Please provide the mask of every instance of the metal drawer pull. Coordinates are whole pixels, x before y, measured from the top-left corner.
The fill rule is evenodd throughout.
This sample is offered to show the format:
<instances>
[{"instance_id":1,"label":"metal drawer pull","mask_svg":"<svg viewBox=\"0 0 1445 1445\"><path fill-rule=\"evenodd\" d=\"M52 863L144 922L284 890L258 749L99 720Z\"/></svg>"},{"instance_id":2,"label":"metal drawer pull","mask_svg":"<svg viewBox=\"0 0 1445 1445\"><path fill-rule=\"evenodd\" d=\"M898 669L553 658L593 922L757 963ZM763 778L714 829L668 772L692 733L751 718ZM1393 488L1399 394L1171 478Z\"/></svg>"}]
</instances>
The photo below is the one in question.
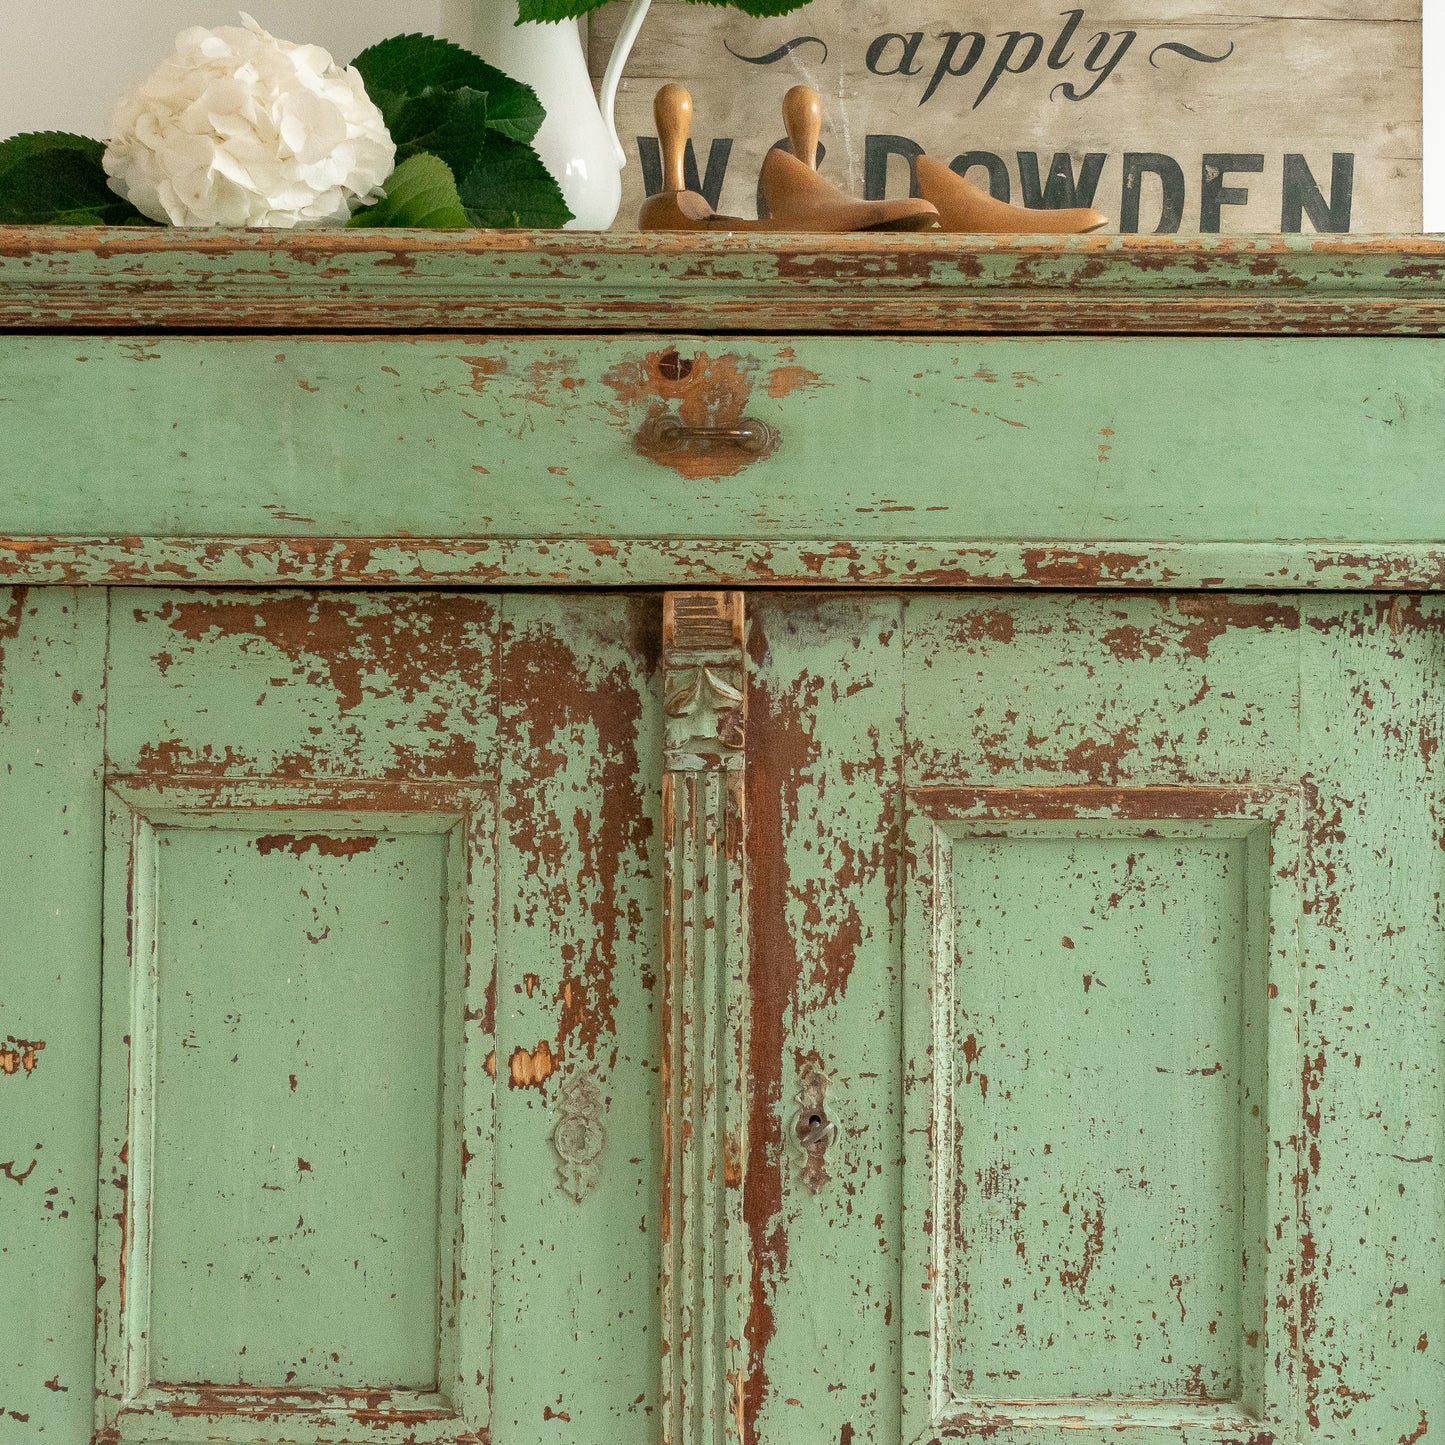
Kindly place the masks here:
<instances>
[{"instance_id":1,"label":"metal drawer pull","mask_svg":"<svg viewBox=\"0 0 1445 1445\"><path fill-rule=\"evenodd\" d=\"M651 450L673 450L690 447L710 448L720 446L734 446L744 451L758 453L773 449L780 439L777 430L766 423L752 417L743 417L736 426L701 427L687 426L673 413L650 419L643 427L638 439Z\"/></svg>"}]
</instances>

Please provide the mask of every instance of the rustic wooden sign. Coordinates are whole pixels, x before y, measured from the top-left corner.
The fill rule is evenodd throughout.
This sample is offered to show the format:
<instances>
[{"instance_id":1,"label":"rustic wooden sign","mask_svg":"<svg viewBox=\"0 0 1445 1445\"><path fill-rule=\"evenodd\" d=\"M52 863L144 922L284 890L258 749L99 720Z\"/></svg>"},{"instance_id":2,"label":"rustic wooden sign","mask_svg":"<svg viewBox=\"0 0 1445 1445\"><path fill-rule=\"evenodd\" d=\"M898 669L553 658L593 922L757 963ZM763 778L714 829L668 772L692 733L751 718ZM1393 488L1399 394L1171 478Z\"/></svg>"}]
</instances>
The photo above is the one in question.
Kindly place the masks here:
<instances>
[{"instance_id":1,"label":"rustic wooden sign","mask_svg":"<svg viewBox=\"0 0 1445 1445\"><path fill-rule=\"evenodd\" d=\"M663 81L681 81L695 96L690 183L721 211L757 214L757 175L764 152L784 138L780 102L791 85L807 82L825 97L824 174L863 197L907 195L910 158L922 153L953 165L1001 198L1028 205L1095 205L1122 232L1413 231L1422 227L1421 0L1270 0L1244 14L1228 0L1158 0L1145 12L1116 0L1063 9L1057 0L1027 0L1002 8L975 0L820 0L789 15L756 21L730 8L657 0L642 32L618 104L619 130L630 154L620 226L631 227L647 185L660 177L651 100ZM625 7L611 4L593 15L591 45L594 73L600 76Z\"/></svg>"}]
</instances>

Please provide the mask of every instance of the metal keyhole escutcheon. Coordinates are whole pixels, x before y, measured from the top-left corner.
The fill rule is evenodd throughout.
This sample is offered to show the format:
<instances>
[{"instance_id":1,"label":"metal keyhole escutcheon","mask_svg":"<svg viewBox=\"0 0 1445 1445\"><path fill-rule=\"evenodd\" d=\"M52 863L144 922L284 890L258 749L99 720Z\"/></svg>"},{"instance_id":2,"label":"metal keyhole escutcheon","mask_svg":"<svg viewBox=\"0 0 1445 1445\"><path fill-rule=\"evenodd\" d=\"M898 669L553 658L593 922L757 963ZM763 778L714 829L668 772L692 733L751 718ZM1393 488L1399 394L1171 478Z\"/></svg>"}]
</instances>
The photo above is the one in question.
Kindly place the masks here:
<instances>
[{"instance_id":1,"label":"metal keyhole escutcheon","mask_svg":"<svg viewBox=\"0 0 1445 1445\"><path fill-rule=\"evenodd\" d=\"M800 1106L793 1122L792 1131L801 1155L800 1177L804 1187L813 1193L819 1192L830 1178L827 1160L827 1151L837 1132L837 1124L828 1117L825 1104L831 1080L819 1069L814 1069L804 1076L796 1097Z\"/></svg>"}]
</instances>

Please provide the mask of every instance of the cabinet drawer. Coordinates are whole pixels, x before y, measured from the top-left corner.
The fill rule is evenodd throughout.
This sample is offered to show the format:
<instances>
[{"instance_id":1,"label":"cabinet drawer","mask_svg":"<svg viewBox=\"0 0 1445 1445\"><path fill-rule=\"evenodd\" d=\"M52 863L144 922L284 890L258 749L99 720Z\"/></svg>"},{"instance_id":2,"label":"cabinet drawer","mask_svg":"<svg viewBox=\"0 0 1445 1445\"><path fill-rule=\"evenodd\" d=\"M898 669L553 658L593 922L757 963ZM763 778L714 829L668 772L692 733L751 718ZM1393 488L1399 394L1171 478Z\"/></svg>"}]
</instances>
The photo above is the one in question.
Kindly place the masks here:
<instances>
[{"instance_id":1,"label":"cabinet drawer","mask_svg":"<svg viewBox=\"0 0 1445 1445\"><path fill-rule=\"evenodd\" d=\"M1425 546L1445 533L1445 499L1432 484L1445 410L1444 354L1415 339L710 338L626 337L496 339L9 338L0 343L0 397L8 427L0 474L0 517L10 538L190 539L162 570L151 543L112 549L110 578L247 580L217 572L227 539L269 537L307 580L419 580L460 566L487 580L675 582L681 568L774 580L970 580L931 574L947 546L973 545L972 564L983 580L1027 580L1031 542L1078 548L1112 546L1113 580L1138 583L1151 546L1182 559L1162 581L1206 583L1221 544ZM404 538L458 538L463 550L448 560Z\"/></svg>"}]
</instances>

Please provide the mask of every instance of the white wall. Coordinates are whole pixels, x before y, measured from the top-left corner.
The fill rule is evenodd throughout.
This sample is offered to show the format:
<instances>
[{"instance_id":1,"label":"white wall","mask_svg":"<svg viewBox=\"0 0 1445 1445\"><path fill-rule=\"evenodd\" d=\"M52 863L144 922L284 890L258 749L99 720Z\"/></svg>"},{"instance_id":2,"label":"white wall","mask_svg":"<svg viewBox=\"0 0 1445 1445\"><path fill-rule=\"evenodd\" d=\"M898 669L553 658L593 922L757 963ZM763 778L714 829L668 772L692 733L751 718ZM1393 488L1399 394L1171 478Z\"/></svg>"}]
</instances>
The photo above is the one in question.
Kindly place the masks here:
<instances>
[{"instance_id":1,"label":"white wall","mask_svg":"<svg viewBox=\"0 0 1445 1445\"><path fill-rule=\"evenodd\" d=\"M343 63L374 41L402 31L422 31L466 41L464 0L130 0L0 0L0 138L25 130L60 129L105 137L111 110L120 93L139 82L170 51L177 31L195 24L211 26L236 23L239 10L246 9L261 24L284 39L321 44Z\"/></svg>"},{"instance_id":2,"label":"white wall","mask_svg":"<svg viewBox=\"0 0 1445 1445\"><path fill-rule=\"evenodd\" d=\"M170 48L175 31L192 24L215 25L234 22L235 11L223 0L141 0L127 4L111 0L0 0L0 138L22 130L64 129L103 137L113 103L123 90L139 81ZM468 6L496 0L250 0L257 21L283 37L323 44L342 62L373 41L403 30L421 30L466 41ZM1445 231L1445 82L1425 84L1426 230ZM1445 77L1445 0L1424 0L1426 77Z\"/></svg>"}]
</instances>

